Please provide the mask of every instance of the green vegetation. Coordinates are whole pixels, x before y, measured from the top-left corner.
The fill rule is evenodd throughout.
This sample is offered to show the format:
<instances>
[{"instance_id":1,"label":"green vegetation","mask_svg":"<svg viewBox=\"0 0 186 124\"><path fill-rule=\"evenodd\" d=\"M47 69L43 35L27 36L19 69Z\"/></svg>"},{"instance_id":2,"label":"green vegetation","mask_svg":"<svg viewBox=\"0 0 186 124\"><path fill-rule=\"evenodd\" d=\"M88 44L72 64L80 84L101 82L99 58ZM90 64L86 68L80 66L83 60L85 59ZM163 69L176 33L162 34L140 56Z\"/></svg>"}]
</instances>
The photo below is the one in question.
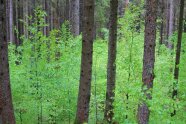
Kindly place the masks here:
<instances>
[{"instance_id":1,"label":"green vegetation","mask_svg":"<svg viewBox=\"0 0 186 124\"><path fill-rule=\"evenodd\" d=\"M52 30L49 36L44 36L42 32L42 27L47 26L43 21L45 14L41 9L36 9L34 21L32 25L28 27L29 35L28 37L22 36L23 44L17 48L12 44L9 45L10 67L11 83L15 113L17 124L33 124L39 122L53 124L57 123L62 124L72 124L75 118L77 98L79 84L81 53L81 36L73 37L70 33L68 23L63 24L60 30ZM117 46L117 69L115 106L115 113L114 120L122 124L133 124L137 123L136 116L137 109L140 99L144 99L150 106L151 113L150 118L150 124L156 124L160 123L165 124L184 124L186 121L186 78L185 67L186 55L186 42L183 42L180 69L180 74L179 83L177 87L179 90L178 98L175 102L172 98L173 74L175 50L168 49L163 45L159 46L157 39L155 71L155 77L152 100L145 100L141 91L142 67L144 33L136 32L135 19L139 11L137 7L134 13L130 10L126 12L126 16L119 21L120 26L118 43ZM106 84L107 52L107 38L103 39L99 38L94 41L94 51L91 98L89 119L90 124L95 124L96 121L101 123L103 119ZM173 104L177 110L176 116L170 118L170 114L173 110ZM183 41L186 41L186 34L183 34ZM177 33L175 35L172 39L176 42ZM140 30L144 30L142 26Z\"/></svg>"}]
</instances>

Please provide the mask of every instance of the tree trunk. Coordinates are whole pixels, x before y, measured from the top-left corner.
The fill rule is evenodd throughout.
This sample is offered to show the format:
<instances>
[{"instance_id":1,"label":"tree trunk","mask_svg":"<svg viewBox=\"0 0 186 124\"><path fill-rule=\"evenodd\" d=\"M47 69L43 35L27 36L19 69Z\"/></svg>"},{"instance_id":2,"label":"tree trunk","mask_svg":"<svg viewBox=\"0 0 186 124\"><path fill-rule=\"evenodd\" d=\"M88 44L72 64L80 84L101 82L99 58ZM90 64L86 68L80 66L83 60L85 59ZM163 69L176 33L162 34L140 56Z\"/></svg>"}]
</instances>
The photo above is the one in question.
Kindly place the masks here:
<instances>
[{"instance_id":1,"label":"tree trunk","mask_svg":"<svg viewBox=\"0 0 186 124\"><path fill-rule=\"evenodd\" d=\"M152 97L150 92L149 94L150 89L154 88L153 87L154 73L155 52L156 30L156 24L157 4L157 0L147 0L146 3L146 8L145 25L145 35L144 48L143 65L143 73L142 77L143 84L143 88L142 88L146 98L149 99L153 98ZM138 106L138 123L141 124L148 124L149 119L150 111L144 100L143 103Z\"/></svg>"},{"instance_id":2,"label":"tree trunk","mask_svg":"<svg viewBox=\"0 0 186 124\"><path fill-rule=\"evenodd\" d=\"M14 13L13 17L14 21L14 25L16 29L17 30L18 28L18 2L19 1L15 0L13 2L13 9ZM15 31L14 29L14 43L17 45L19 41L18 38L18 36L17 31Z\"/></svg>"},{"instance_id":3,"label":"tree trunk","mask_svg":"<svg viewBox=\"0 0 186 124\"><path fill-rule=\"evenodd\" d=\"M75 123L78 124L82 124L88 122L89 111L89 107L91 88L91 81L92 71L92 67L93 41L94 15L94 0L86 0L84 1L83 16L83 24L82 43L82 49L81 68L80 81L78 99L77 106L77 110Z\"/></svg>"},{"instance_id":4,"label":"tree trunk","mask_svg":"<svg viewBox=\"0 0 186 124\"><path fill-rule=\"evenodd\" d=\"M54 4L53 11L54 15L53 13L54 18L53 16L53 21L54 25L53 23L55 29L60 29L59 15L59 9L58 11L59 4L59 0L57 0L52 4Z\"/></svg>"},{"instance_id":5,"label":"tree trunk","mask_svg":"<svg viewBox=\"0 0 186 124\"><path fill-rule=\"evenodd\" d=\"M7 12L6 16L6 20L9 20L9 4L9 0L6 0L6 14ZM7 33L6 37L7 35L7 40L10 41L10 32L9 25L9 21L6 23L6 29Z\"/></svg>"},{"instance_id":6,"label":"tree trunk","mask_svg":"<svg viewBox=\"0 0 186 124\"><path fill-rule=\"evenodd\" d=\"M111 0L110 3L110 11L111 9L110 16L110 21L109 36L108 53L108 57L107 74L107 83L106 100L105 104L106 103L104 115L104 119L108 122L111 123L114 115L113 108L114 108L113 105L115 94L115 86L116 68L116 62L115 64L116 57L117 33L117 18L118 12L117 14L118 6L118 0Z\"/></svg>"},{"instance_id":7,"label":"tree trunk","mask_svg":"<svg viewBox=\"0 0 186 124\"><path fill-rule=\"evenodd\" d=\"M10 35L9 34L10 38L10 41L13 42L14 40L14 35L13 31L14 33L14 28L12 27L14 27L13 23L14 25L13 20L13 4L12 0L9 0L9 27L10 25L9 29L10 33L9 31Z\"/></svg>"},{"instance_id":8,"label":"tree trunk","mask_svg":"<svg viewBox=\"0 0 186 124\"><path fill-rule=\"evenodd\" d=\"M180 9L179 22L178 35L178 39L176 53L175 63L174 78L175 81L173 85L173 90L172 97L175 101L176 100L178 93L177 87L178 83L179 75L179 66L180 62L181 46L182 37L183 27L183 21L184 5L184 0L181 0L180 3ZM174 111L175 112L171 113L171 117L172 116L176 115L176 110L174 107Z\"/></svg>"},{"instance_id":9,"label":"tree trunk","mask_svg":"<svg viewBox=\"0 0 186 124\"><path fill-rule=\"evenodd\" d=\"M8 43L6 35L6 21L7 23L6 16L6 0L1 0L0 7L0 31L1 29L0 36L0 124L15 124L15 120L13 108L12 99L10 83L9 71L8 54Z\"/></svg>"},{"instance_id":10,"label":"tree trunk","mask_svg":"<svg viewBox=\"0 0 186 124\"><path fill-rule=\"evenodd\" d=\"M46 0L45 1L45 9L47 14L46 19L46 25L47 23L46 32L46 36L49 36L50 28L50 16L51 12L50 9L51 11L50 6L50 1ZM44 28L44 30L45 30L45 29Z\"/></svg>"},{"instance_id":11,"label":"tree trunk","mask_svg":"<svg viewBox=\"0 0 186 124\"><path fill-rule=\"evenodd\" d=\"M82 33L82 29L83 29L82 25L83 17L83 0L79 0L79 33Z\"/></svg>"},{"instance_id":12,"label":"tree trunk","mask_svg":"<svg viewBox=\"0 0 186 124\"><path fill-rule=\"evenodd\" d=\"M70 8L70 17L71 31L74 36L80 35L79 34L79 0L71 0L70 5L71 5Z\"/></svg>"},{"instance_id":13,"label":"tree trunk","mask_svg":"<svg viewBox=\"0 0 186 124\"><path fill-rule=\"evenodd\" d=\"M28 36L28 22L29 24L28 19L28 0L24 0L23 3L23 17L24 15L23 19L24 17L24 23L26 23L26 25L24 25L24 34L27 38Z\"/></svg>"},{"instance_id":14,"label":"tree trunk","mask_svg":"<svg viewBox=\"0 0 186 124\"><path fill-rule=\"evenodd\" d=\"M159 0L159 6L160 4L159 8L160 6L159 10L160 9L159 13L161 21L160 28L160 37L159 44L162 45L164 41L164 26L165 28L164 23L165 25L164 21L165 23L164 18L165 7L164 4L164 0Z\"/></svg>"},{"instance_id":15,"label":"tree trunk","mask_svg":"<svg viewBox=\"0 0 186 124\"><path fill-rule=\"evenodd\" d=\"M18 46L22 44L22 40L21 37L24 33L24 26L23 22L19 21L24 19L23 16L23 0L18 0L18 35L19 33L18 37L18 41L16 45Z\"/></svg>"},{"instance_id":16,"label":"tree trunk","mask_svg":"<svg viewBox=\"0 0 186 124\"><path fill-rule=\"evenodd\" d=\"M186 18L185 16L184 25L184 32L186 32Z\"/></svg>"},{"instance_id":17,"label":"tree trunk","mask_svg":"<svg viewBox=\"0 0 186 124\"><path fill-rule=\"evenodd\" d=\"M68 21L69 21L70 17L70 13L69 4L70 6L69 0L66 0L65 7L65 20Z\"/></svg>"},{"instance_id":18,"label":"tree trunk","mask_svg":"<svg viewBox=\"0 0 186 124\"><path fill-rule=\"evenodd\" d=\"M122 18L124 14L124 12L125 0L119 0L118 3L119 1L118 8L118 14L120 18Z\"/></svg>"},{"instance_id":19,"label":"tree trunk","mask_svg":"<svg viewBox=\"0 0 186 124\"><path fill-rule=\"evenodd\" d=\"M170 0L169 3L169 22L168 26L169 24L168 33L168 40L169 38L168 43L168 48L171 49L173 48L173 44L171 42L170 38L173 34L174 24L174 0Z\"/></svg>"}]
</instances>

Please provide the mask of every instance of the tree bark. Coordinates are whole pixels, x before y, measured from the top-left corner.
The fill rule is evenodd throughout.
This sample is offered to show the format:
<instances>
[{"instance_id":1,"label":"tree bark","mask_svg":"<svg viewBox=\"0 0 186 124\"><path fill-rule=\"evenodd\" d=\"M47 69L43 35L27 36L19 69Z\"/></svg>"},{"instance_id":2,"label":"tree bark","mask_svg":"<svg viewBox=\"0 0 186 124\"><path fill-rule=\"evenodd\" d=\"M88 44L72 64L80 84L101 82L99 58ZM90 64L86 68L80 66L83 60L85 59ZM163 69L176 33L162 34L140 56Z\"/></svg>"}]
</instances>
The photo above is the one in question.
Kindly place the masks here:
<instances>
[{"instance_id":1,"label":"tree bark","mask_svg":"<svg viewBox=\"0 0 186 124\"><path fill-rule=\"evenodd\" d=\"M46 36L49 36L50 28L50 17L51 13L50 9L51 11L50 6L50 1L46 0L45 1L45 9L47 14L46 19L47 26L46 29Z\"/></svg>"},{"instance_id":2,"label":"tree bark","mask_svg":"<svg viewBox=\"0 0 186 124\"><path fill-rule=\"evenodd\" d=\"M70 5L69 0L66 0L65 7L65 20L68 21L69 21L70 17L70 11L69 7Z\"/></svg>"},{"instance_id":3,"label":"tree bark","mask_svg":"<svg viewBox=\"0 0 186 124\"><path fill-rule=\"evenodd\" d=\"M83 0L79 0L79 33L81 33L83 28L82 29L83 16Z\"/></svg>"},{"instance_id":4,"label":"tree bark","mask_svg":"<svg viewBox=\"0 0 186 124\"><path fill-rule=\"evenodd\" d=\"M80 35L79 34L79 0L71 0L70 5L70 17L71 31L74 36Z\"/></svg>"},{"instance_id":5,"label":"tree bark","mask_svg":"<svg viewBox=\"0 0 186 124\"><path fill-rule=\"evenodd\" d=\"M10 28L9 26L10 36L10 41L13 42L14 40L14 28L12 27L14 27L13 23L14 25L13 20L13 4L12 0L9 0L9 24Z\"/></svg>"},{"instance_id":6,"label":"tree bark","mask_svg":"<svg viewBox=\"0 0 186 124\"><path fill-rule=\"evenodd\" d=\"M83 24L82 43L82 51L81 64L81 68L80 81L78 99L77 106L77 110L75 122L77 124L81 124L89 122L88 121L89 111L89 107L91 88L91 81L92 71L92 67L93 41L93 37L94 19L94 0L86 0L84 1L83 14Z\"/></svg>"},{"instance_id":7,"label":"tree bark","mask_svg":"<svg viewBox=\"0 0 186 124\"><path fill-rule=\"evenodd\" d=\"M0 31L1 29L0 36L0 124L15 124L15 120L13 108L12 99L10 83L9 71L8 54L8 43L6 35L6 21L7 23L6 16L6 0L1 0L0 7Z\"/></svg>"},{"instance_id":8,"label":"tree bark","mask_svg":"<svg viewBox=\"0 0 186 124\"><path fill-rule=\"evenodd\" d=\"M185 16L184 23L184 32L186 32L186 18Z\"/></svg>"},{"instance_id":9,"label":"tree bark","mask_svg":"<svg viewBox=\"0 0 186 124\"><path fill-rule=\"evenodd\" d=\"M165 4L164 1L165 0L159 0L159 3L157 3L161 6L159 6L160 8L158 9L160 9L159 13L161 21L160 26L160 37L159 44L162 45L164 41L164 26L165 28L164 23L165 25L164 21L165 23L164 18L165 7L164 4Z\"/></svg>"},{"instance_id":10,"label":"tree bark","mask_svg":"<svg viewBox=\"0 0 186 124\"><path fill-rule=\"evenodd\" d=\"M108 57L107 74L107 84L106 99L106 103L105 101L106 106L105 107L104 118L107 122L111 123L114 115L113 108L114 108L113 105L115 94L115 89L116 65L115 61L116 59L116 54L117 36L117 18L118 12L117 14L118 6L118 0L111 0L110 3L110 11L111 9L110 16L110 20L109 35L108 52Z\"/></svg>"},{"instance_id":11,"label":"tree bark","mask_svg":"<svg viewBox=\"0 0 186 124\"><path fill-rule=\"evenodd\" d=\"M53 11L54 15L53 13L54 18L53 16L53 21L54 25L53 23L55 29L60 29L60 25L59 16L59 8L58 10L59 4L59 0L54 0L56 1L52 4L54 4Z\"/></svg>"},{"instance_id":12,"label":"tree bark","mask_svg":"<svg viewBox=\"0 0 186 124\"><path fill-rule=\"evenodd\" d=\"M28 19L28 0L24 0L23 3L23 14L24 18L23 16L24 22L25 23L27 24L25 25L24 26L24 33L25 37L28 37L28 22L29 24Z\"/></svg>"},{"instance_id":13,"label":"tree bark","mask_svg":"<svg viewBox=\"0 0 186 124\"><path fill-rule=\"evenodd\" d=\"M176 53L175 63L174 78L175 81L173 85L173 90L172 97L175 101L176 100L178 93L177 87L178 83L179 75L179 68L181 52L181 44L182 38L183 26L183 22L184 6L184 0L181 0L180 3L180 9L179 22L178 35L178 39ZM171 113L171 117L172 116L176 115L176 110L175 107L173 113Z\"/></svg>"},{"instance_id":14,"label":"tree bark","mask_svg":"<svg viewBox=\"0 0 186 124\"><path fill-rule=\"evenodd\" d=\"M20 20L24 20L23 15L23 0L18 0L18 41L16 45L18 46L22 44L22 41L21 37L24 33L24 25L22 21Z\"/></svg>"},{"instance_id":15,"label":"tree bark","mask_svg":"<svg viewBox=\"0 0 186 124\"><path fill-rule=\"evenodd\" d=\"M7 35L7 40L10 41L10 31L9 26L10 28L9 21L6 23L6 29L7 33L6 37ZM9 4L9 0L6 0L6 14L7 12L6 16L6 20L9 20Z\"/></svg>"},{"instance_id":16,"label":"tree bark","mask_svg":"<svg viewBox=\"0 0 186 124\"><path fill-rule=\"evenodd\" d=\"M169 24L168 33L168 40L169 38L168 43L168 48L171 49L173 48L173 44L171 42L170 38L173 34L174 24L174 0L170 0L169 3L169 22L168 26Z\"/></svg>"},{"instance_id":17,"label":"tree bark","mask_svg":"<svg viewBox=\"0 0 186 124\"><path fill-rule=\"evenodd\" d=\"M157 4L157 0L147 0L146 3L146 7L145 26L145 36L144 47L143 66L143 72L142 77L143 85L142 89L145 94L145 96L143 96L147 98L147 100L152 98L151 93L147 93L153 88L154 72L155 53L155 48L156 42L155 44L156 38L156 24ZM142 101L142 105L141 103L138 107L138 115L137 113L138 119L138 123L141 124L148 124L149 119L150 111L145 101Z\"/></svg>"}]
</instances>

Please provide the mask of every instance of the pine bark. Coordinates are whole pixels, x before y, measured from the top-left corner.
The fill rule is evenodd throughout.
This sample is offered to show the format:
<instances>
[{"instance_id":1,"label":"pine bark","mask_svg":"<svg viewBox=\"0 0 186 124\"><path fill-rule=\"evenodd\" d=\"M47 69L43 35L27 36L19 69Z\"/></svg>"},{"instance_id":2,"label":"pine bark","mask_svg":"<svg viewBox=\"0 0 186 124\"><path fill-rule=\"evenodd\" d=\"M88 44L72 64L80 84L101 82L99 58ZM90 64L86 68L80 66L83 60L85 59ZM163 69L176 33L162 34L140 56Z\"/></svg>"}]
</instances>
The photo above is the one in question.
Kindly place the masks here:
<instances>
[{"instance_id":1,"label":"pine bark","mask_svg":"<svg viewBox=\"0 0 186 124\"><path fill-rule=\"evenodd\" d=\"M82 29L83 15L83 0L79 0L79 33L82 33Z\"/></svg>"},{"instance_id":2,"label":"pine bark","mask_svg":"<svg viewBox=\"0 0 186 124\"><path fill-rule=\"evenodd\" d=\"M179 20L178 35L178 39L176 53L175 63L174 78L175 81L173 85L173 90L172 97L175 101L176 100L178 93L177 87L178 83L179 75L179 68L181 53L182 36L183 28L183 22L184 6L184 0L181 0L180 3L180 11ZM175 108L173 113L171 113L171 117L172 116L176 115L176 110Z\"/></svg>"},{"instance_id":3,"label":"pine bark","mask_svg":"<svg viewBox=\"0 0 186 124\"><path fill-rule=\"evenodd\" d=\"M158 2L159 6L160 4L159 9L160 10L159 13L161 21L160 26L160 37L159 44L162 45L164 41L164 31L165 25L164 27L165 23L165 20L164 22L165 18L164 16L165 8L165 4L164 0L159 0L159 4Z\"/></svg>"},{"instance_id":4,"label":"pine bark","mask_svg":"<svg viewBox=\"0 0 186 124\"><path fill-rule=\"evenodd\" d=\"M111 123L113 119L114 114L113 110L114 108L113 104L115 95L115 90L116 66L116 62L115 64L116 58L116 54L117 36L117 19L118 11L117 13L118 7L118 0L111 0L110 3L110 20L109 35L108 52L108 56L107 73L107 83L106 100L105 104L106 103L104 115L104 119L108 122Z\"/></svg>"},{"instance_id":5,"label":"pine bark","mask_svg":"<svg viewBox=\"0 0 186 124\"><path fill-rule=\"evenodd\" d=\"M145 25L145 32L144 47L143 66L143 72L142 76L143 86L142 88L146 98L148 99L152 99L151 93L148 92L153 88L154 72L155 53L155 48L156 42L155 44L156 38L156 24L157 4L157 0L147 0L146 2L146 6ZM144 100L138 107L138 115L137 113L138 119L138 123L141 124L148 124L150 113L150 112L149 108L145 102Z\"/></svg>"},{"instance_id":6,"label":"pine bark","mask_svg":"<svg viewBox=\"0 0 186 124\"><path fill-rule=\"evenodd\" d=\"M70 17L71 31L74 36L80 35L79 34L79 0L71 0L70 3Z\"/></svg>"},{"instance_id":7,"label":"pine bark","mask_svg":"<svg viewBox=\"0 0 186 124\"><path fill-rule=\"evenodd\" d=\"M6 35L6 21L7 23L6 16L6 0L1 0L0 5L0 31L1 29L0 36L0 124L15 124L15 120L13 108L12 99L10 83L9 69L8 56L8 43Z\"/></svg>"},{"instance_id":8,"label":"pine bark","mask_svg":"<svg viewBox=\"0 0 186 124\"><path fill-rule=\"evenodd\" d=\"M25 37L28 37L28 22L29 24L28 19L28 0L24 0L23 3L23 17L24 15L23 20L24 18L24 23L26 23L26 25L24 25L24 32L23 30Z\"/></svg>"},{"instance_id":9,"label":"pine bark","mask_svg":"<svg viewBox=\"0 0 186 124\"><path fill-rule=\"evenodd\" d=\"M51 16L50 17L51 13L50 9L51 11L50 6L50 1L46 0L45 1L45 9L47 14L46 18L46 22L47 26L46 29L43 30L46 30L46 36L49 36L50 28L50 18Z\"/></svg>"},{"instance_id":10,"label":"pine bark","mask_svg":"<svg viewBox=\"0 0 186 124\"><path fill-rule=\"evenodd\" d=\"M184 32L186 32L186 17L185 15L184 24Z\"/></svg>"},{"instance_id":11,"label":"pine bark","mask_svg":"<svg viewBox=\"0 0 186 124\"><path fill-rule=\"evenodd\" d=\"M69 21L70 17L70 6L69 8L70 4L69 0L66 0L65 5L65 20L68 21Z\"/></svg>"},{"instance_id":12,"label":"pine bark","mask_svg":"<svg viewBox=\"0 0 186 124\"><path fill-rule=\"evenodd\" d=\"M86 123L88 122L89 112L89 106L91 90L91 83L92 69L92 65L93 43L93 37L94 19L94 0L86 0L84 1L83 14L83 24L82 43L82 51L81 64L80 81L78 99L77 106L77 110L75 122L77 124L81 124Z\"/></svg>"},{"instance_id":13,"label":"pine bark","mask_svg":"<svg viewBox=\"0 0 186 124\"><path fill-rule=\"evenodd\" d=\"M10 28L9 26L10 32L10 41L13 42L14 40L14 28L12 27L14 27L13 23L14 25L13 20L13 1L11 0L9 0L9 24Z\"/></svg>"},{"instance_id":14,"label":"pine bark","mask_svg":"<svg viewBox=\"0 0 186 124\"><path fill-rule=\"evenodd\" d=\"M14 34L13 36L13 8L12 3L13 5L12 0L7 0L6 3L6 11L7 15L6 13L7 21L7 25L6 23L7 27L7 39L10 43L11 40L11 43L14 39L13 38Z\"/></svg>"},{"instance_id":15,"label":"pine bark","mask_svg":"<svg viewBox=\"0 0 186 124\"><path fill-rule=\"evenodd\" d=\"M168 27L169 25L168 32L168 46L166 46L170 49L174 48L173 47L173 43L172 45L170 38L173 34L174 24L174 0L167 1L169 2L169 16Z\"/></svg>"},{"instance_id":16,"label":"pine bark","mask_svg":"<svg viewBox=\"0 0 186 124\"><path fill-rule=\"evenodd\" d=\"M18 21L17 19L18 23L18 42L15 44L18 46L22 44L22 40L21 37L24 33L24 25L22 21L20 20L24 20L23 15L23 0L18 0Z\"/></svg>"}]
</instances>

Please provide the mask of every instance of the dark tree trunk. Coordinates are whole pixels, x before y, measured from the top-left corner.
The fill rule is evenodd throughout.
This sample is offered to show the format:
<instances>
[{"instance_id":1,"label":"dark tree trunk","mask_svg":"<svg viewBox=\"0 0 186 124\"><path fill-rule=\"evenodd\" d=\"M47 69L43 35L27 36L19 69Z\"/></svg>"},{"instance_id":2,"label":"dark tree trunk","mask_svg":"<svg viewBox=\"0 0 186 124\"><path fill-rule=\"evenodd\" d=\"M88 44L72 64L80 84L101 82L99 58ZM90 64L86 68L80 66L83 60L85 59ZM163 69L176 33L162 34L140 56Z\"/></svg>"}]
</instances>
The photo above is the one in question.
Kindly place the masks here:
<instances>
[{"instance_id":1,"label":"dark tree trunk","mask_svg":"<svg viewBox=\"0 0 186 124\"><path fill-rule=\"evenodd\" d=\"M13 2L13 6L14 16L13 14L14 24L15 28L18 29L18 2L19 1L15 0ZM18 35L16 31L14 29L14 43L17 45L19 41L18 39Z\"/></svg>"},{"instance_id":2,"label":"dark tree trunk","mask_svg":"<svg viewBox=\"0 0 186 124\"><path fill-rule=\"evenodd\" d=\"M10 83L9 71L8 54L8 43L6 35L6 21L7 23L6 16L6 0L1 0L0 7L0 31L1 29L0 36L0 124L15 124L15 120L13 108L12 99Z\"/></svg>"},{"instance_id":3,"label":"dark tree trunk","mask_svg":"<svg viewBox=\"0 0 186 124\"><path fill-rule=\"evenodd\" d=\"M60 29L60 25L59 16L59 7L58 9L59 5L59 0L56 0L55 3L52 4L54 4L53 11L54 14L52 15L54 15L53 20L54 25L53 23L55 29Z\"/></svg>"},{"instance_id":4,"label":"dark tree trunk","mask_svg":"<svg viewBox=\"0 0 186 124\"><path fill-rule=\"evenodd\" d=\"M82 43L82 51L81 66L81 70L80 81L78 99L77 106L77 110L75 123L77 124L81 124L89 122L88 121L89 111L89 107L91 88L91 81L92 71L92 67L93 41L93 37L94 19L94 0L86 0L84 1L83 16L83 24Z\"/></svg>"},{"instance_id":5,"label":"dark tree trunk","mask_svg":"<svg viewBox=\"0 0 186 124\"><path fill-rule=\"evenodd\" d=\"M178 39L176 53L175 63L174 78L175 81L173 85L173 89L172 98L175 100L177 98L178 92L177 88L179 76L179 66L180 62L181 46L182 37L183 27L183 21L184 5L184 0L181 0L180 3L180 9L179 22L178 35ZM171 113L171 117L172 116L176 115L176 110L174 107L174 111L175 112Z\"/></svg>"},{"instance_id":6,"label":"dark tree trunk","mask_svg":"<svg viewBox=\"0 0 186 124\"><path fill-rule=\"evenodd\" d=\"M186 32L186 18L185 16L184 25L184 32Z\"/></svg>"},{"instance_id":7,"label":"dark tree trunk","mask_svg":"<svg viewBox=\"0 0 186 124\"><path fill-rule=\"evenodd\" d=\"M156 24L157 4L157 0L147 0L146 3L146 8L145 25L145 35L144 48L143 65L143 73L142 77L143 84L143 88L142 88L146 98L149 99L151 99L151 93L149 93L150 89L154 88L153 87L154 73L155 52L155 48L156 34ZM138 123L141 124L148 124L149 119L150 111L146 103L143 100L143 103L138 106ZM147 86L147 90L143 90L146 88Z\"/></svg>"},{"instance_id":8,"label":"dark tree trunk","mask_svg":"<svg viewBox=\"0 0 186 124\"><path fill-rule=\"evenodd\" d=\"M47 5L46 1L48 0L42 0L42 4L43 8L46 12L47 16L44 17L45 22L47 25L47 18L48 16L46 7L47 7L46 3ZM46 25L43 29L43 33L46 37L47 35L47 29Z\"/></svg>"},{"instance_id":9,"label":"dark tree trunk","mask_svg":"<svg viewBox=\"0 0 186 124\"><path fill-rule=\"evenodd\" d=\"M82 27L83 28L82 26L83 16L83 0L79 0L79 33L83 32L82 31Z\"/></svg>"},{"instance_id":10,"label":"dark tree trunk","mask_svg":"<svg viewBox=\"0 0 186 124\"><path fill-rule=\"evenodd\" d=\"M70 14L69 5L69 0L66 0L65 7L65 20L68 21L69 21L70 17L69 18Z\"/></svg>"},{"instance_id":11,"label":"dark tree trunk","mask_svg":"<svg viewBox=\"0 0 186 124\"><path fill-rule=\"evenodd\" d=\"M25 25L24 26L24 33L25 37L28 37L28 22L29 24L28 19L28 0L24 0L23 3L23 14L24 18L23 16L24 22L25 23L27 24Z\"/></svg>"},{"instance_id":12,"label":"dark tree trunk","mask_svg":"<svg viewBox=\"0 0 186 124\"><path fill-rule=\"evenodd\" d=\"M19 21L24 19L23 16L23 0L18 0L18 41L16 45L18 46L22 44L21 36L24 34L24 26L23 22Z\"/></svg>"},{"instance_id":13,"label":"dark tree trunk","mask_svg":"<svg viewBox=\"0 0 186 124\"><path fill-rule=\"evenodd\" d=\"M106 106L105 107L104 118L107 122L111 123L114 115L113 108L114 108L113 105L115 94L115 86L116 68L116 62L115 64L116 57L117 33L117 18L118 12L117 14L118 6L118 0L111 0L110 3L110 21L109 36L108 53L108 57L107 74L107 84L106 99L106 103L105 101Z\"/></svg>"}]
</instances>

